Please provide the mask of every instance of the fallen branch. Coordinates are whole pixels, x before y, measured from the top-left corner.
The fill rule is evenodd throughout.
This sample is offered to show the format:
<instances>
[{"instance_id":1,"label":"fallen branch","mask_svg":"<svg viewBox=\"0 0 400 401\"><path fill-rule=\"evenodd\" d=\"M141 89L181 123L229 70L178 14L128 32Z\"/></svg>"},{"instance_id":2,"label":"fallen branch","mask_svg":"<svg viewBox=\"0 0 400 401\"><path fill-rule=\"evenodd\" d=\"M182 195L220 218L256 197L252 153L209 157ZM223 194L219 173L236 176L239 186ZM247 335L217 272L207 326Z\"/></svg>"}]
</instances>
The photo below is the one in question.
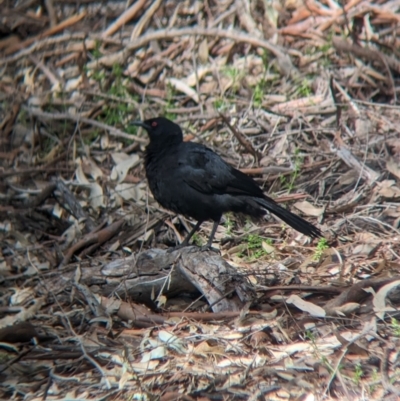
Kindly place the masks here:
<instances>
[{"instance_id":1,"label":"fallen branch","mask_svg":"<svg viewBox=\"0 0 400 401\"><path fill-rule=\"evenodd\" d=\"M88 64L88 69L95 68L99 64L111 66L117 62L121 63L125 63L128 56L135 50L153 41L162 40L175 39L182 36L205 36L230 39L237 42L247 43L255 47L263 48L269 51L277 58L280 69L284 74L289 76L298 72L292 63L289 55L281 48L268 41L260 39L250 35L240 33L233 30L229 30L201 28L183 28L181 29L164 29L153 32L148 32L143 36L128 42L123 42L124 49L119 52L112 55L108 55Z\"/></svg>"},{"instance_id":2,"label":"fallen branch","mask_svg":"<svg viewBox=\"0 0 400 401\"><path fill-rule=\"evenodd\" d=\"M26 108L27 111L32 115L40 118L52 120L69 120L77 122L94 126L109 132L109 134L115 137L123 138L127 139L141 143L147 143L147 140L139 137L132 134L128 134L120 130L108 125L102 123L95 120L83 117L78 114L76 115L65 113L51 113L43 112L39 110L32 108Z\"/></svg>"},{"instance_id":3,"label":"fallen branch","mask_svg":"<svg viewBox=\"0 0 400 401\"><path fill-rule=\"evenodd\" d=\"M29 38L22 42L20 42L10 47L5 50L5 54L7 55L11 54L28 46L42 38L50 36L55 34L77 23L86 16L86 11L81 13L73 16L63 21L57 25L50 28L43 32L39 35Z\"/></svg>"}]
</instances>

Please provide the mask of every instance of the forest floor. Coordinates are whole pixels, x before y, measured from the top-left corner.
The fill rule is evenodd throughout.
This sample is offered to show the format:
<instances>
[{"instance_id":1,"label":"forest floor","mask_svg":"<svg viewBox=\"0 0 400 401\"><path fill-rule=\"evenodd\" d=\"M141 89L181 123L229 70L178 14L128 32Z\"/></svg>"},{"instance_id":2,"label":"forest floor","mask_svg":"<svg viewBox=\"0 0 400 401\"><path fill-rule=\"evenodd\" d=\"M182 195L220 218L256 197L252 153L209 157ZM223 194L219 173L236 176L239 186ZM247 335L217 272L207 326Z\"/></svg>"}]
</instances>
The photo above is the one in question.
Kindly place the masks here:
<instances>
[{"instance_id":1,"label":"forest floor","mask_svg":"<svg viewBox=\"0 0 400 401\"><path fill-rule=\"evenodd\" d=\"M343 2L307 0L257 1L244 0L172 1L153 0L119 1L6 1L1 2L0 53L0 399L16 400L395 400L400 399L400 255L400 88L400 3L396 0L351 0ZM144 325L110 307L102 308L97 296L104 295L102 284L88 286L81 278L81 269L101 268L154 248L166 249L181 241L193 222L162 209L149 194L142 161L148 136L129 122L161 115L181 124L186 139L202 143L219 153L226 161L253 177L267 194L320 228L326 238L313 241L271 217L258 222L228 213L217 231L215 244L224 260L249 282L255 297L241 309L211 316L207 303L179 293L175 298L155 294L151 312L164 320ZM207 222L193 239L197 245L205 244L213 223ZM128 305L134 303L111 292L106 299ZM52 280L73 272L72 278L57 287Z\"/></svg>"}]
</instances>

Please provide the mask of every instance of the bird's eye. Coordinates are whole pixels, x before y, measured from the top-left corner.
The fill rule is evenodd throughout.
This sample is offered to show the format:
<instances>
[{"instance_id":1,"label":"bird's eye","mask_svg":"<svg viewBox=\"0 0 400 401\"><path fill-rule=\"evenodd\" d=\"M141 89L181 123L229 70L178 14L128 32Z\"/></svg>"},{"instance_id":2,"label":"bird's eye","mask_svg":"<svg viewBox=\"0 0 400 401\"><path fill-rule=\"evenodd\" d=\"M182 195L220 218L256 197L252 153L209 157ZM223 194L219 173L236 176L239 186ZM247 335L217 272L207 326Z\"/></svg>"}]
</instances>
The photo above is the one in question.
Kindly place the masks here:
<instances>
[{"instance_id":1,"label":"bird's eye","mask_svg":"<svg viewBox=\"0 0 400 401\"><path fill-rule=\"evenodd\" d=\"M151 125L153 127L157 127L158 123L156 122L152 122Z\"/></svg>"}]
</instances>

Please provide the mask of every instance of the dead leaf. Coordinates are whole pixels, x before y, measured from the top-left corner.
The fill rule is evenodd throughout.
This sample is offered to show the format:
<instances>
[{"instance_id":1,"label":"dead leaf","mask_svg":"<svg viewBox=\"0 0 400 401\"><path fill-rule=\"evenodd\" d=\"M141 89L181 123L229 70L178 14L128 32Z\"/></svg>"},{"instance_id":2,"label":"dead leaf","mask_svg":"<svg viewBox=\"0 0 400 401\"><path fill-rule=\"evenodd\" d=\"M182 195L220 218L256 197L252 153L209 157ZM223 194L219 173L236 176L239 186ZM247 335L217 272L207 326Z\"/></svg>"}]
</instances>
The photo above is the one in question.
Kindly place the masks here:
<instances>
[{"instance_id":1,"label":"dead leaf","mask_svg":"<svg viewBox=\"0 0 400 401\"><path fill-rule=\"evenodd\" d=\"M262 331L257 331L251 335L250 340L251 344L256 348L263 348L270 340L269 336L264 332Z\"/></svg>"},{"instance_id":2,"label":"dead leaf","mask_svg":"<svg viewBox=\"0 0 400 401\"><path fill-rule=\"evenodd\" d=\"M317 217L321 216L324 210L323 208L319 208L312 205L310 202L306 201L299 201L294 204L294 206L304 214L307 216L310 216Z\"/></svg>"},{"instance_id":3,"label":"dead leaf","mask_svg":"<svg viewBox=\"0 0 400 401\"><path fill-rule=\"evenodd\" d=\"M142 355L141 362L148 362L148 361L161 359L165 357L167 353L167 350L164 344L158 340L150 338L146 340L148 341L150 350L148 351L143 352Z\"/></svg>"},{"instance_id":4,"label":"dead leaf","mask_svg":"<svg viewBox=\"0 0 400 401\"><path fill-rule=\"evenodd\" d=\"M90 190L90 195L89 199L90 203L94 210L98 210L101 207L105 207L105 201L103 192L103 188L97 183L92 183L87 186Z\"/></svg>"},{"instance_id":5,"label":"dead leaf","mask_svg":"<svg viewBox=\"0 0 400 401\"><path fill-rule=\"evenodd\" d=\"M28 287L29 288L16 289L14 294L10 297L10 301L9 301L11 306L20 305L22 305L32 299L34 299L34 292L32 288Z\"/></svg>"},{"instance_id":6,"label":"dead leaf","mask_svg":"<svg viewBox=\"0 0 400 401\"><path fill-rule=\"evenodd\" d=\"M185 80L186 84L191 87L195 87L197 83L198 82L202 81L203 78L208 74L212 72L212 68L209 66L200 66L197 70L190 74Z\"/></svg>"},{"instance_id":7,"label":"dead leaf","mask_svg":"<svg viewBox=\"0 0 400 401\"><path fill-rule=\"evenodd\" d=\"M351 302L350 302L335 308L335 312L339 315L348 315L354 312L360 308L360 304Z\"/></svg>"},{"instance_id":8,"label":"dead leaf","mask_svg":"<svg viewBox=\"0 0 400 401\"><path fill-rule=\"evenodd\" d=\"M365 243L357 245L353 250L353 255L357 255L372 256L381 245L381 242L372 242L370 243Z\"/></svg>"},{"instance_id":9,"label":"dead leaf","mask_svg":"<svg viewBox=\"0 0 400 401\"><path fill-rule=\"evenodd\" d=\"M108 133L106 133L101 136L100 143L102 149L108 149L110 145L109 137Z\"/></svg>"},{"instance_id":10,"label":"dead leaf","mask_svg":"<svg viewBox=\"0 0 400 401\"><path fill-rule=\"evenodd\" d=\"M116 164L113 169L110 176L111 180L116 181L120 183L125 179L130 169L134 166L139 163L139 157L137 154L133 155L127 155L123 153L115 153L111 155L113 159Z\"/></svg>"},{"instance_id":11,"label":"dead leaf","mask_svg":"<svg viewBox=\"0 0 400 401\"><path fill-rule=\"evenodd\" d=\"M216 90L217 86L217 82L216 82L213 80L209 81L207 80L206 82L202 82L200 86L199 90L201 94L207 94L207 95L214 92Z\"/></svg>"},{"instance_id":12,"label":"dead leaf","mask_svg":"<svg viewBox=\"0 0 400 401\"><path fill-rule=\"evenodd\" d=\"M13 315L9 315L1 319L0 320L0 328L5 328L3 327L11 326L19 322L27 321L37 315L39 311L45 302L45 298L35 298L29 306L30 307L22 308L18 313Z\"/></svg>"},{"instance_id":13,"label":"dead leaf","mask_svg":"<svg viewBox=\"0 0 400 401\"><path fill-rule=\"evenodd\" d=\"M209 56L208 49L208 41L206 37L200 44L199 47L198 53L200 62L205 65L208 61L208 54Z\"/></svg>"},{"instance_id":14,"label":"dead leaf","mask_svg":"<svg viewBox=\"0 0 400 401\"><path fill-rule=\"evenodd\" d=\"M359 176L359 175L357 172L357 171L351 169L349 170L340 176L338 182L341 187L352 185L358 180Z\"/></svg>"},{"instance_id":15,"label":"dead leaf","mask_svg":"<svg viewBox=\"0 0 400 401\"><path fill-rule=\"evenodd\" d=\"M193 353L199 355L203 356L208 354L215 355L224 355L225 353L225 348L220 345L212 346L211 347L207 341L202 341L193 349Z\"/></svg>"},{"instance_id":16,"label":"dead leaf","mask_svg":"<svg viewBox=\"0 0 400 401\"><path fill-rule=\"evenodd\" d=\"M301 310L308 313L312 316L317 317L325 317L326 313L324 309L310 302L304 300L298 296L294 294L293 294L285 301L289 304L292 304Z\"/></svg>"},{"instance_id":17,"label":"dead leaf","mask_svg":"<svg viewBox=\"0 0 400 401\"><path fill-rule=\"evenodd\" d=\"M135 378L133 374L126 370L127 371L124 371L120 378L119 382L118 383L118 388L119 390L123 390L125 386L128 381L133 379Z\"/></svg>"},{"instance_id":18,"label":"dead leaf","mask_svg":"<svg viewBox=\"0 0 400 401\"><path fill-rule=\"evenodd\" d=\"M342 345L347 346L347 348L350 353L358 355L363 357L367 357L368 355L368 351L363 347L359 345L355 342L352 342L352 343L347 340L342 336L341 336L339 332L336 332L336 336Z\"/></svg>"},{"instance_id":19,"label":"dead leaf","mask_svg":"<svg viewBox=\"0 0 400 401\"><path fill-rule=\"evenodd\" d=\"M371 132L373 128L372 124L370 120L371 119L363 118L357 118L355 121L355 133L358 137L362 138L366 138Z\"/></svg>"},{"instance_id":20,"label":"dead leaf","mask_svg":"<svg viewBox=\"0 0 400 401\"><path fill-rule=\"evenodd\" d=\"M393 180L385 180L383 181L377 184L377 185L375 193L376 196L384 198L386 200L390 200L399 199L400 197L400 188L395 184L397 183Z\"/></svg>"},{"instance_id":21,"label":"dead leaf","mask_svg":"<svg viewBox=\"0 0 400 401\"><path fill-rule=\"evenodd\" d=\"M138 201L142 196L142 192L138 186L128 183L119 183L115 188L116 193L126 201L131 200L133 200Z\"/></svg>"},{"instance_id":22,"label":"dead leaf","mask_svg":"<svg viewBox=\"0 0 400 401\"><path fill-rule=\"evenodd\" d=\"M165 330L160 330L158 334L158 338L170 348L171 348L180 353L187 353L186 348L183 342L180 338L173 334Z\"/></svg>"},{"instance_id":23,"label":"dead leaf","mask_svg":"<svg viewBox=\"0 0 400 401\"><path fill-rule=\"evenodd\" d=\"M145 373L148 371L150 371L155 370L160 363L158 360L151 360L151 361L132 363L129 364L129 365L135 372L140 373Z\"/></svg>"},{"instance_id":24,"label":"dead leaf","mask_svg":"<svg viewBox=\"0 0 400 401\"><path fill-rule=\"evenodd\" d=\"M96 180L104 175L102 171L96 164L93 160L85 157L86 158L82 158L82 168L85 174L90 176L95 180Z\"/></svg>"},{"instance_id":25,"label":"dead leaf","mask_svg":"<svg viewBox=\"0 0 400 401\"><path fill-rule=\"evenodd\" d=\"M200 100L199 96L196 91L189 86L184 82L183 81L176 78L168 78L167 80L166 78L166 83L170 85L175 89L178 91L183 93L189 97L198 104Z\"/></svg>"},{"instance_id":26,"label":"dead leaf","mask_svg":"<svg viewBox=\"0 0 400 401\"><path fill-rule=\"evenodd\" d=\"M90 184L89 180L87 179L82 167L82 162L80 158L77 161L78 166L75 172L75 176L78 183L81 184L86 185Z\"/></svg>"},{"instance_id":27,"label":"dead leaf","mask_svg":"<svg viewBox=\"0 0 400 401\"><path fill-rule=\"evenodd\" d=\"M274 246L270 245L265 241L261 241L263 242L261 244L263 249L267 254L271 254L275 252L276 250Z\"/></svg>"},{"instance_id":28,"label":"dead leaf","mask_svg":"<svg viewBox=\"0 0 400 401\"><path fill-rule=\"evenodd\" d=\"M374 310L376 314L379 318L383 320L385 313L385 312L392 311L396 311L396 309L392 307L388 306L386 306L386 298L388 293L393 289L400 285L400 280L396 280L380 288L378 292L374 294L373 300Z\"/></svg>"},{"instance_id":29,"label":"dead leaf","mask_svg":"<svg viewBox=\"0 0 400 401\"><path fill-rule=\"evenodd\" d=\"M391 173L397 177L399 180L400 178L400 165L391 157L387 160L386 165L386 169Z\"/></svg>"}]
</instances>

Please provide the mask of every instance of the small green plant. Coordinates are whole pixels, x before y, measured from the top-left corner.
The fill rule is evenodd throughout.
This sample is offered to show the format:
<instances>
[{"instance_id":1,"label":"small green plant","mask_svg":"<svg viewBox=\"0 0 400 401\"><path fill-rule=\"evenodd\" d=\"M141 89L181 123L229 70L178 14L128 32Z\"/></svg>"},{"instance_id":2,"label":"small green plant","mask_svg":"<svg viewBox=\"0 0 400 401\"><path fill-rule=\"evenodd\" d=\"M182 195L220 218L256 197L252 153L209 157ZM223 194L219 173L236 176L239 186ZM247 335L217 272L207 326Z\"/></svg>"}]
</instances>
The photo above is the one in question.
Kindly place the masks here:
<instances>
[{"instance_id":1,"label":"small green plant","mask_svg":"<svg viewBox=\"0 0 400 401\"><path fill-rule=\"evenodd\" d=\"M96 70L91 74L91 78L100 83L102 83L103 82L105 78L105 74L103 70Z\"/></svg>"},{"instance_id":2,"label":"small green plant","mask_svg":"<svg viewBox=\"0 0 400 401\"><path fill-rule=\"evenodd\" d=\"M229 107L229 103L226 102L226 99L222 98L218 98L214 100L213 105L216 110L219 111L223 112L224 111Z\"/></svg>"},{"instance_id":3,"label":"small green plant","mask_svg":"<svg viewBox=\"0 0 400 401\"><path fill-rule=\"evenodd\" d=\"M332 44L330 43L326 43L322 45L319 48L319 50L323 53L327 53L331 48L332 50Z\"/></svg>"},{"instance_id":4,"label":"small green plant","mask_svg":"<svg viewBox=\"0 0 400 401\"><path fill-rule=\"evenodd\" d=\"M309 56L315 54L316 51L315 46L306 46L303 51L305 53L303 53L304 55Z\"/></svg>"},{"instance_id":5,"label":"small green plant","mask_svg":"<svg viewBox=\"0 0 400 401\"><path fill-rule=\"evenodd\" d=\"M330 29L327 33L325 40L326 42L320 45L319 50L320 51L323 53L328 53L332 48L333 50L333 44L332 42L333 38L336 34L334 30L335 29Z\"/></svg>"},{"instance_id":6,"label":"small green plant","mask_svg":"<svg viewBox=\"0 0 400 401\"><path fill-rule=\"evenodd\" d=\"M131 125L127 125L124 127L124 131L129 134L136 135L138 130L138 127L136 126ZM121 139L123 139L122 137Z\"/></svg>"},{"instance_id":7,"label":"small green plant","mask_svg":"<svg viewBox=\"0 0 400 401\"><path fill-rule=\"evenodd\" d=\"M201 247L203 245L203 241L201 237L200 237L198 233L194 233L196 234L193 234L192 238L193 244L195 244L197 246Z\"/></svg>"},{"instance_id":8,"label":"small green plant","mask_svg":"<svg viewBox=\"0 0 400 401\"><path fill-rule=\"evenodd\" d=\"M306 330L304 336L305 339L310 341L311 344L313 348L315 357L319 359L320 360L322 365L326 367L326 368L330 374L334 374L334 368L331 364L327 357L324 355L322 355L318 347L316 334L317 335L319 333L311 330ZM343 369L343 365L339 365L337 370L339 370Z\"/></svg>"},{"instance_id":9,"label":"small green plant","mask_svg":"<svg viewBox=\"0 0 400 401\"><path fill-rule=\"evenodd\" d=\"M97 59L101 58L103 54L102 54L100 50L101 42L97 40L96 40L95 44L95 48L93 49L92 54L95 59Z\"/></svg>"},{"instance_id":10,"label":"small green plant","mask_svg":"<svg viewBox=\"0 0 400 401\"><path fill-rule=\"evenodd\" d=\"M334 33L332 29L328 34L326 38L326 43L322 44L319 48L319 51L323 53L323 56L321 60L321 66L323 67L327 67L332 65L332 60L330 56L330 52L333 48L332 40Z\"/></svg>"},{"instance_id":11,"label":"small green plant","mask_svg":"<svg viewBox=\"0 0 400 401\"><path fill-rule=\"evenodd\" d=\"M223 70L224 75L228 77L233 79L234 81L236 80L244 74L240 72L238 68L231 66L226 66Z\"/></svg>"},{"instance_id":12,"label":"small green plant","mask_svg":"<svg viewBox=\"0 0 400 401\"><path fill-rule=\"evenodd\" d=\"M264 49L261 56L263 63L264 67L267 68L269 67L271 60L271 56L270 52L266 49Z\"/></svg>"},{"instance_id":13,"label":"small green plant","mask_svg":"<svg viewBox=\"0 0 400 401\"><path fill-rule=\"evenodd\" d=\"M91 131L83 136L83 143L87 145L93 144L91 143L97 139L100 134L99 130L98 130L94 129L96 130Z\"/></svg>"},{"instance_id":14,"label":"small green plant","mask_svg":"<svg viewBox=\"0 0 400 401\"><path fill-rule=\"evenodd\" d=\"M371 375L371 382L377 382L379 381L379 377L377 368L373 368ZM376 385L370 385L369 388L370 393L373 393L376 389Z\"/></svg>"},{"instance_id":15,"label":"small green plant","mask_svg":"<svg viewBox=\"0 0 400 401\"><path fill-rule=\"evenodd\" d=\"M301 167L303 163L303 158L300 154L300 150L296 147L294 154L294 168L288 180L285 176L280 176L280 180L282 185L287 189L289 193L294 190L295 186L295 182L296 180L300 175L301 171Z\"/></svg>"},{"instance_id":16,"label":"small green plant","mask_svg":"<svg viewBox=\"0 0 400 401\"><path fill-rule=\"evenodd\" d=\"M241 257L246 257L250 261L256 260L268 254L263 247L263 242L268 243L266 244L272 245L273 243L271 239L264 238L257 234L249 234L246 238L246 252L242 252L238 255Z\"/></svg>"},{"instance_id":17,"label":"small green plant","mask_svg":"<svg viewBox=\"0 0 400 401\"><path fill-rule=\"evenodd\" d=\"M353 380L356 385L359 385L360 383L360 381L364 373L362 367L360 363L358 363L357 365L356 363L354 374Z\"/></svg>"},{"instance_id":18,"label":"small green plant","mask_svg":"<svg viewBox=\"0 0 400 401\"><path fill-rule=\"evenodd\" d=\"M306 330L305 335L305 339L308 340L309 340L314 343L316 340L314 332L310 330Z\"/></svg>"},{"instance_id":19,"label":"small green plant","mask_svg":"<svg viewBox=\"0 0 400 401\"><path fill-rule=\"evenodd\" d=\"M227 214L225 218L224 225L226 229L226 234L227 236L231 236L232 234L232 229L234 225L234 223L230 214Z\"/></svg>"},{"instance_id":20,"label":"small green plant","mask_svg":"<svg viewBox=\"0 0 400 401\"><path fill-rule=\"evenodd\" d=\"M167 111L174 108L174 101L175 91L174 87L170 84L168 83L166 87L166 100L165 98L166 103L163 111L163 115L167 118L173 121L177 118L177 114Z\"/></svg>"},{"instance_id":21,"label":"small green plant","mask_svg":"<svg viewBox=\"0 0 400 401\"><path fill-rule=\"evenodd\" d=\"M18 114L18 116L17 118L20 123L27 123L29 120L29 115L26 109L21 108ZM6 104L8 103L3 103L3 109L5 110L9 108L10 107Z\"/></svg>"},{"instance_id":22,"label":"small green plant","mask_svg":"<svg viewBox=\"0 0 400 401\"><path fill-rule=\"evenodd\" d=\"M324 238L320 238L317 244L316 249L313 256L313 260L319 261L321 258L325 250L327 250L329 247L327 240Z\"/></svg>"},{"instance_id":23,"label":"small green plant","mask_svg":"<svg viewBox=\"0 0 400 401\"><path fill-rule=\"evenodd\" d=\"M262 237L256 234L249 234L247 238L248 246L249 249L256 249L262 246Z\"/></svg>"},{"instance_id":24,"label":"small green plant","mask_svg":"<svg viewBox=\"0 0 400 401\"><path fill-rule=\"evenodd\" d=\"M300 98L309 97L311 96L313 92L312 88L312 84L315 78L314 76L310 75L305 77L296 79L295 78L293 88L294 86L293 93L289 95L292 98Z\"/></svg>"},{"instance_id":25,"label":"small green plant","mask_svg":"<svg viewBox=\"0 0 400 401\"><path fill-rule=\"evenodd\" d=\"M391 328L393 329L393 333L396 337L400 337L400 322L395 318L391 318Z\"/></svg>"},{"instance_id":26,"label":"small green plant","mask_svg":"<svg viewBox=\"0 0 400 401\"><path fill-rule=\"evenodd\" d=\"M298 87L298 92L299 96L304 97L308 97L312 94L311 81L307 79L303 79L303 80L301 83L299 89Z\"/></svg>"},{"instance_id":27,"label":"small green plant","mask_svg":"<svg viewBox=\"0 0 400 401\"><path fill-rule=\"evenodd\" d=\"M251 260L255 260L259 259L265 255L266 255L266 252L262 249L258 249L260 250L255 251L251 257L249 258L250 262Z\"/></svg>"},{"instance_id":28,"label":"small green plant","mask_svg":"<svg viewBox=\"0 0 400 401\"><path fill-rule=\"evenodd\" d=\"M123 123L124 120L134 112L133 105L122 102L119 103L113 103L106 106L105 109L104 122L109 125L114 126Z\"/></svg>"},{"instance_id":29,"label":"small green plant","mask_svg":"<svg viewBox=\"0 0 400 401\"><path fill-rule=\"evenodd\" d=\"M174 113L169 112L165 112L164 115L167 118L172 121L176 119L177 117L178 116Z\"/></svg>"},{"instance_id":30,"label":"small green plant","mask_svg":"<svg viewBox=\"0 0 400 401\"><path fill-rule=\"evenodd\" d=\"M103 121L107 124L113 126L120 125L131 115L134 110L134 105L123 101L119 102L108 102L104 109ZM112 73L113 78L112 83L107 92L110 95L120 98L133 98L127 91L124 82L123 67L119 64L115 63L112 68ZM96 72L91 76L95 79L98 79L101 83L104 79L104 72ZM136 128L130 127L126 127L127 131L134 133L136 132Z\"/></svg>"},{"instance_id":31,"label":"small green plant","mask_svg":"<svg viewBox=\"0 0 400 401\"><path fill-rule=\"evenodd\" d=\"M238 90L240 86L240 82L241 80L245 75L245 71L232 66L228 66L223 69L222 73L227 77L231 79L232 79L232 89L234 92Z\"/></svg>"},{"instance_id":32,"label":"small green plant","mask_svg":"<svg viewBox=\"0 0 400 401\"><path fill-rule=\"evenodd\" d=\"M265 84L264 80L260 80L262 81L258 82L254 89L253 96L253 103L256 108L257 106L257 108L262 106L263 97L264 93L264 88Z\"/></svg>"},{"instance_id":33,"label":"small green plant","mask_svg":"<svg viewBox=\"0 0 400 401\"><path fill-rule=\"evenodd\" d=\"M127 92L124 84L123 83L123 71L122 66L118 64L114 64L112 70L112 74L114 78L113 82L109 90L108 91L109 94L115 96L123 97L127 96Z\"/></svg>"},{"instance_id":34,"label":"small green plant","mask_svg":"<svg viewBox=\"0 0 400 401\"><path fill-rule=\"evenodd\" d=\"M123 75L123 69L121 65L117 63L114 63L112 67L112 74L117 78L121 78Z\"/></svg>"},{"instance_id":35,"label":"small green plant","mask_svg":"<svg viewBox=\"0 0 400 401\"><path fill-rule=\"evenodd\" d=\"M324 56L321 60L321 66L324 68L330 67L332 64L332 62L328 56Z\"/></svg>"},{"instance_id":36,"label":"small green plant","mask_svg":"<svg viewBox=\"0 0 400 401\"><path fill-rule=\"evenodd\" d=\"M40 159L42 157L45 157L56 145L53 139L52 138L43 136L41 139L41 145L39 155Z\"/></svg>"}]
</instances>

